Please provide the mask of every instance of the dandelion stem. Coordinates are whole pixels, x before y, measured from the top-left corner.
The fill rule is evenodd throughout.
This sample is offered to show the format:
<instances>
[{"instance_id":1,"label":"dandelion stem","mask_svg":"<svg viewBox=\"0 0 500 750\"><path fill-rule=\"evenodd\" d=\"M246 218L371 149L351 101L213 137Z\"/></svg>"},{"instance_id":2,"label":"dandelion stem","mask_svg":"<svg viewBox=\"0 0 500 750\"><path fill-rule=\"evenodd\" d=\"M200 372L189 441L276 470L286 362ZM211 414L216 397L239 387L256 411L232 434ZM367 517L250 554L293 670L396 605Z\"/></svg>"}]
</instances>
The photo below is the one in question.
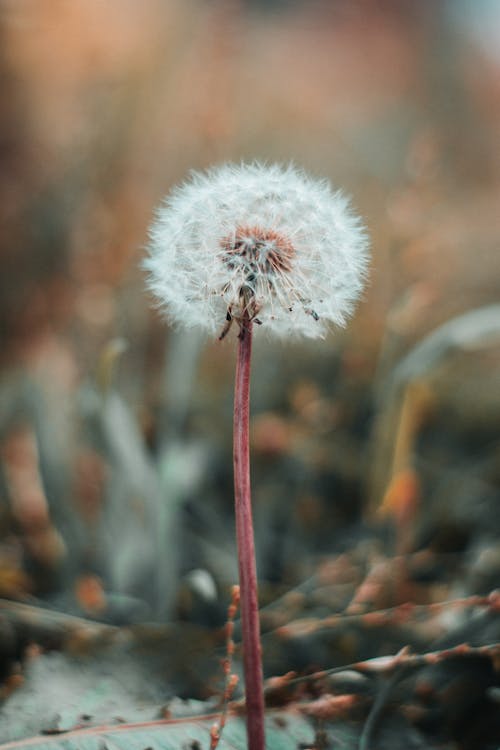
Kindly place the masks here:
<instances>
[{"instance_id":1,"label":"dandelion stem","mask_svg":"<svg viewBox=\"0 0 500 750\"><path fill-rule=\"evenodd\" d=\"M233 447L236 527L241 599L241 616L247 719L248 750L264 750L265 745L264 732L264 713L263 680L261 653L257 582L250 484L249 441L249 394L252 339L252 322L246 311L240 326L235 384L234 413L234 443Z\"/></svg>"}]
</instances>

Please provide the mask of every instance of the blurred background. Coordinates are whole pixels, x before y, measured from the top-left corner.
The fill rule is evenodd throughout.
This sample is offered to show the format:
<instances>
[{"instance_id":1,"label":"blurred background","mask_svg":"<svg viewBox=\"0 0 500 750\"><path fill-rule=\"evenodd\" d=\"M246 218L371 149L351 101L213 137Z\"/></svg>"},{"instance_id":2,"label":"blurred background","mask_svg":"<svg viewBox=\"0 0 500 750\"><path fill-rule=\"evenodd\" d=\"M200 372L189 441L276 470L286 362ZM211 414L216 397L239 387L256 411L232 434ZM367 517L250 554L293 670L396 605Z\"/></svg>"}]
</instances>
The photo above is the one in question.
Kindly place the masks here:
<instances>
[{"instance_id":1,"label":"blurred background","mask_svg":"<svg viewBox=\"0 0 500 750\"><path fill-rule=\"evenodd\" d=\"M372 237L373 259L369 285L351 324L322 342L270 342L257 330L253 369L252 473L263 623L268 629L307 613L317 616L487 593L497 584L500 567L500 391L499 234L500 226L500 5L492 0L405 1L125 0L0 0L0 244L0 596L114 624L187 621L211 628L224 623L230 587L237 579L234 545L231 444L235 330L222 344L172 330L153 311L140 266L154 207L189 171L227 160L291 161L349 192ZM360 653L352 640L341 645L348 657Z\"/></svg>"}]
</instances>

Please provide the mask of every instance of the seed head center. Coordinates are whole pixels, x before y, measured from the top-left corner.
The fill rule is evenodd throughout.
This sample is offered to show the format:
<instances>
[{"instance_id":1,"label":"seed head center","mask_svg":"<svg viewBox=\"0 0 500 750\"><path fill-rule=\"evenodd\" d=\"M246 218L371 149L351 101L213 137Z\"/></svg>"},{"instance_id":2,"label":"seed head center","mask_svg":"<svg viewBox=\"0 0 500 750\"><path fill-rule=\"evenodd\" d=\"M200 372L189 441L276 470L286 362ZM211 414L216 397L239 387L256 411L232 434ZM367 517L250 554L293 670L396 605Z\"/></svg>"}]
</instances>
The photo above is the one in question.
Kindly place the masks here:
<instances>
[{"instance_id":1,"label":"seed head center","mask_svg":"<svg viewBox=\"0 0 500 750\"><path fill-rule=\"evenodd\" d=\"M224 252L223 261L230 270L240 270L244 273L246 280L252 281L259 276L266 276L272 282L272 276L290 272L292 268L295 250L289 239L274 230L255 227L238 226L233 236L223 238L222 245Z\"/></svg>"}]
</instances>

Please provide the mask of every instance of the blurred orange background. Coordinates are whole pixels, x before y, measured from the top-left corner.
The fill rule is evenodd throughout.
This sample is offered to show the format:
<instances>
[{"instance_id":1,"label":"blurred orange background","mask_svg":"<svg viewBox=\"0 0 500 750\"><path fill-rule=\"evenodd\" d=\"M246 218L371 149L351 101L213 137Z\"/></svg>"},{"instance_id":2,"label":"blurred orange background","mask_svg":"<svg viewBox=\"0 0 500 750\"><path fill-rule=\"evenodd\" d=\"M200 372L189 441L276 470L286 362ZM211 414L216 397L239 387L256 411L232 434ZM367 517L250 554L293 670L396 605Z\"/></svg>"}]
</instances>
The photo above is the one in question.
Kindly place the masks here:
<instances>
[{"instance_id":1,"label":"blurred orange background","mask_svg":"<svg viewBox=\"0 0 500 750\"><path fill-rule=\"evenodd\" d=\"M231 520L231 399L234 356L233 337L221 344L172 333L151 307L140 266L154 205L191 170L226 160L290 161L348 191L372 236L373 262L369 286L351 326L314 345L257 343L254 366L254 431L256 519L264 579L295 582L314 568L317 534L323 553L336 527L376 512L377 506L397 524L401 549L416 543L407 527L421 512L430 480L429 460L451 465L472 459L483 444L497 451L500 417L498 337L485 343L482 326L458 355L443 345L444 354L396 388L392 381L399 362L435 328L458 315L498 302L500 214L500 11L496 3L434 2L390 1L246 2L235 0L0 0L0 172L1 256L0 307L2 512L0 518L0 594L17 598L71 593L88 614L102 605L94 574L106 590L136 598L152 569L169 569L144 599L158 618L183 609L180 580L192 567L208 568L220 586L234 581L233 569L213 554L222 539L232 560ZM294 517L292 535L306 562L294 561L289 548L276 563L270 552L290 511ZM287 461L299 461L304 470L291 490L294 511L282 510ZM447 437L456 432L473 438L474 449L451 447ZM424 439L426 426L436 425L447 453ZM171 548L187 522L189 551ZM163 534L146 552L147 540L155 527ZM427 463L418 462L421 440ZM137 555L146 559L137 572Z\"/></svg>"}]
</instances>

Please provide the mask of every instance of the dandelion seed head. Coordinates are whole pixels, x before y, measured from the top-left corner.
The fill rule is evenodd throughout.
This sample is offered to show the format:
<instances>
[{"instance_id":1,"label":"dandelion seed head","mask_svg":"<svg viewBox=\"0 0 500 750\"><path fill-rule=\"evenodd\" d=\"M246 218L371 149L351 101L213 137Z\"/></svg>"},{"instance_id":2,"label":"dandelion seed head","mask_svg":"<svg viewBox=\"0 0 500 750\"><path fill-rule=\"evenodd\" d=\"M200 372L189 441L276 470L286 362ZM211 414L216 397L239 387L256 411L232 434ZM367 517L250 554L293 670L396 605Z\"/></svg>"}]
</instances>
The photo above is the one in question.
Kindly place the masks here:
<instances>
[{"instance_id":1,"label":"dandelion seed head","mask_svg":"<svg viewBox=\"0 0 500 750\"><path fill-rule=\"evenodd\" d=\"M150 231L149 253L145 266L149 272L148 284L169 320L185 326L200 326L215 336L229 316L239 322L246 311L252 319L256 317L268 332L280 335L301 334L312 338L323 337L331 324L344 325L363 288L368 262L368 239L362 223L350 208L349 201L342 193L333 191L327 180L315 180L296 168L255 163L239 165L226 164L202 173L193 173L188 181L173 190L158 210Z\"/></svg>"}]
</instances>

